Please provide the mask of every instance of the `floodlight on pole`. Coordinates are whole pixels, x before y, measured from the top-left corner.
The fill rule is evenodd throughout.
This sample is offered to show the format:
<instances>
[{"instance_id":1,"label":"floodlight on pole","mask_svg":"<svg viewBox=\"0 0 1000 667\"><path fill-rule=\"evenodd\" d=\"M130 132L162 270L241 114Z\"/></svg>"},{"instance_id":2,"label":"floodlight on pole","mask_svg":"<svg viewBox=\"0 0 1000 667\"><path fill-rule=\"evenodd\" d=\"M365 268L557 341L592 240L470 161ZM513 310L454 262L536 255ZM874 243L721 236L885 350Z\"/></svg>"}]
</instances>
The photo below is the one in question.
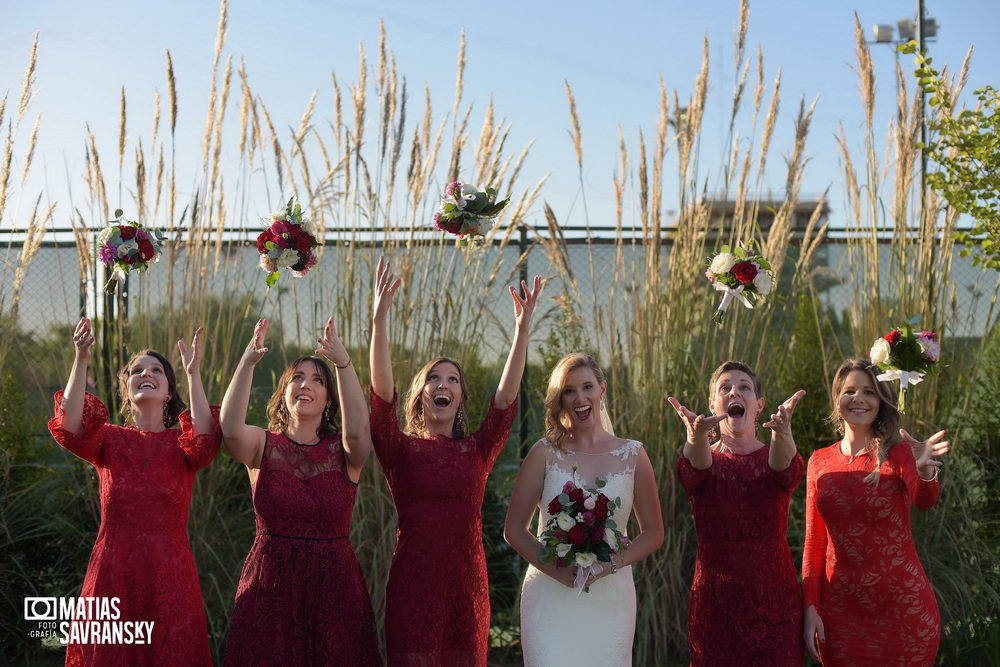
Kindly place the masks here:
<instances>
[{"instance_id":1,"label":"floodlight on pole","mask_svg":"<svg viewBox=\"0 0 1000 667\"><path fill-rule=\"evenodd\" d=\"M874 38L875 43L891 43L894 41L893 36L893 28L891 25L883 24L876 24L873 26Z\"/></svg>"}]
</instances>

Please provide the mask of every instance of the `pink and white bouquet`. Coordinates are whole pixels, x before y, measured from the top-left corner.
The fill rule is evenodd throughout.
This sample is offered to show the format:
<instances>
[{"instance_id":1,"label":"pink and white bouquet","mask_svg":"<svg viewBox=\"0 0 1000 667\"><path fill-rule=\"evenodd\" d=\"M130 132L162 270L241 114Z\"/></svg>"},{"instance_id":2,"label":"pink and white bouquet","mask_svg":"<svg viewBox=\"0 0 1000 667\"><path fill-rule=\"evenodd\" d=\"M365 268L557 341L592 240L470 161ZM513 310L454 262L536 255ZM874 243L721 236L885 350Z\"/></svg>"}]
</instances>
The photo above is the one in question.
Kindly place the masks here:
<instances>
[{"instance_id":1,"label":"pink and white bouquet","mask_svg":"<svg viewBox=\"0 0 1000 667\"><path fill-rule=\"evenodd\" d=\"M120 208L115 213L115 220L109 221L110 226L101 231L98 238L100 245L98 252L99 261L113 270L111 279L105 284L104 292L111 294L122 284L130 270L146 270L150 263L158 261L165 238L155 230L146 230L139 222L122 220L123 212Z\"/></svg>"},{"instance_id":2,"label":"pink and white bouquet","mask_svg":"<svg viewBox=\"0 0 1000 667\"><path fill-rule=\"evenodd\" d=\"M483 236L491 230L495 223L494 219L509 202L509 198L498 202L496 189L490 188L480 192L475 186L456 181L447 185L439 209L434 215L434 223L437 228L452 234L462 237L469 235L474 236Z\"/></svg>"},{"instance_id":3,"label":"pink and white bouquet","mask_svg":"<svg viewBox=\"0 0 1000 667\"><path fill-rule=\"evenodd\" d=\"M729 245L722 245L719 253L710 261L706 276L715 289L724 293L720 304L713 315L713 321L721 322L724 314L734 299L741 301L747 308L753 309L754 303L762 301L773 289L773 280L770 263L761 255L754 251L754 245L751 241L746 248L737 247L731 251Z\"/></svg>"},{"instance_id":4,"label":"pink and white bouquet","mask_svg":"<svg viewBox=\"0 0 1000 667\"><path fill-rule=\"evenodd\" d=\"M265 281L268 287L274 286L280 276L280 268L289 268L294 276L299 277L304 276L317 262L317 258L312 249L322 245L307 229L301 206L294 202L294 197L289 199L285 209L272 213L270 226L257 237L256 246L260 256L259 267L267 273Z\"/></svg>"},{"instance_id":5,"label":"pink and white bouquet","mask_svg":"<svg viewBox=\"0 0 1000 667\"><path fill-rule=\"evenodd\" d=\"M899 404L899 413L905 413L905 397L909 386L920 383L940 357L940 345L936 333L925 331L914 331L912 324L906 324L875 340L869 354L872 363L885 371L877 376L877 380L885 382L896 380L900 380Z\"/></svg>"},{"instance_id":6,"label":"pink and white bouquet","mask_svg":"<svg viewBox=\"0 0 1000 667\"><path fill-rule=\"evenodd\" d=\"M611 563L611 556L629 547L629 540L624 530L620 530L613 517L614 511L621 506L620 498L611 499L602 492L577 485L574 481L567 481L560 493L549 502L547 509L550 517L540 537L542 544L540 559L546 563L554 562L557 567L577 566L576 583L578 594L583 591L589 576L600 574L603 570L601 563ZM606 483L600 477L595 484L601 489Z\"/></svg>"}]
</instances>

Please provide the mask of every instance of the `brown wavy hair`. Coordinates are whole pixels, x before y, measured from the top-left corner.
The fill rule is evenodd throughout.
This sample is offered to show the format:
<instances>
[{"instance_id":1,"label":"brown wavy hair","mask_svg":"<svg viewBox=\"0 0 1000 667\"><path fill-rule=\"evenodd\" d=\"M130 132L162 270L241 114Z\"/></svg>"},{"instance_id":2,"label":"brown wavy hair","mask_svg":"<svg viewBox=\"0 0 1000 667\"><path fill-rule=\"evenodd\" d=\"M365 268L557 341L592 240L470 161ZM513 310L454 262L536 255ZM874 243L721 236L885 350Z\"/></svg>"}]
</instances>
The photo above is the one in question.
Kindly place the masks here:
<instances>
[{"instance_id":1,"label":"brown wavy hair","mask_svg":"<svg viewBox=\"0 0 1000 667\"><path fill-rule=\"evenodd\" d=\"M864 451L875 451L877 458L877 464L866 480L878 481L880 465L887 460L889 450L900 441L898 433L901 422L895 390L891 383L878 381L877 376L879 369L867 360L858 358L844 361L835 373L831 391L832 411L827 420L836 427L839 433L844 434L844 423L839 411L839 398L849 374L854 371L864 372L870 377L880 401L877 416L872 426L874 433Z\"/></svg>"},{"instance_id":2,"label":"brown wavy hair","mask_svg":"<svg viewBox=\"0 0 1000 667\"><path fill-rule=\"evenodd\" d=\"M304 355L291 362L282 373L266 407L266 412L268 419L268 429L275 432L284 433L288 426L290 415L284 399L284 394L295 373L298 365L305 362L312 362L322 377L324 385L327 390L327 406L317 434L322 438L338 431L336 420L339 408L339 402L336 381L326 361L320 357L309 355Z\"/></svg>"},{"instance_id":3,"label":"brown wavy hair","mask_svg":"<svg viewBox=\"0 0 1000 667\"><path fill-rule=\"evenodd\" d=\"M599 364L592 356L582 353L572 353L559 360L551 372L545 398L545 438L557 449L562 450L562 444L569 434L568 420L562 407L562 394L567 375L578 368L586 367L592 370L598 383L602 385L605 381L605 375Z\"/></svg>"},{"instance_id":4,"label":"brown wavy hair","mask_svg":"<svg viewBox=\"0 0 1000 667\"><path fill-rule=\"evenodd\" d=\"M455 366L458 371L460 386L462 395L453 426L452 437L457 439L464 438L468 431L468 423L465 408L469 392L467 376L459 363L449 358L439 357L428 362L418 371L411 383L404 402L406 423L405 433L418 438L426 436L427 431L423 416L423 408L421 400L423 388L433 367L439 363L447 362Z\"/></svg>"},{"instance_id":5,"label":"brown wavy hair","mask_svg":"<svg viewBox=\"0 0 1000 667\"><path fill-rule=\"evenodd\" d=\"M132 424L134 420L132 404L128 396L128 383L133 365L138 358L144 356L150 356L156 359L162 365L168 384L169 399L164 403L163 422L165 427L169 428L177 425L179 416L187 407L185 403L180 397L177 390L175 372L169 360L156 350L147 348L134 354L124 366L118 371L118 390L121 403L121 413L124 418L125 424Z\"/></svg>"}]
</instances>

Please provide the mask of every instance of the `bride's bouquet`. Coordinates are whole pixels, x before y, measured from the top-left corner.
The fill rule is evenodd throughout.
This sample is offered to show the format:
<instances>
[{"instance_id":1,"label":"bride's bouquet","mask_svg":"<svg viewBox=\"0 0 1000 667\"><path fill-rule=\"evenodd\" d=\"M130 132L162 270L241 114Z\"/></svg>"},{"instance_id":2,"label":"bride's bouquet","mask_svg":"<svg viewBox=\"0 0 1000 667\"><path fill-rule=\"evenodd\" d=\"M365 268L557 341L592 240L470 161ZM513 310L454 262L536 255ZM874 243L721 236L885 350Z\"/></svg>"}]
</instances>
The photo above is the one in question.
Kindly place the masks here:
<instances>
[{"instance_id":1,"label":"bride's bouquet","mask_svg":"<svg viewBox=\"0 0 1000 667\"><path fill-rule=\"evenodd\" d=\"M578 569L575 582L578 593L584 591L586 582L591 574L596 575L603 571L602 563L609 563L613 555L628 547L629 541L624 531L620 531L613 517L614 511L621 506L621 498L611 499L601 491L576 485L574 466L574 480L567 481L560 493L549 502L547 509L551 517L545 526L540 538L542 542L541 561L547 563L554 562L557 567L570 567L575 565ZM607 482L599 477L595 484L602 489Z\"/></svg>"},{"instance_id":2,"label":"bride's bouquet","mask_svg":"<svg viewBox=\"0 0 1000 667\"><path fill-rule=\"evenodd\" d=\"M715 290L723 292L722 301L713 315L713 321L720 322L725 312L734 299L741 301L747 308L753 309L754 303L760 301L772 291L773 283L770 263L760 254L754 251L754 242L749 242L746 249L738 247L731 251L728 245L722 245L720 252L710 262L706 275Z\"/></svg>"},{"instance_id":3,"label":"bride's bouquet","mask_svg":"<svg viewBox=\"0 0 1000 667\"><path fill-rule=\"evenodd\" d=\"M485 191L480 191L474 186L457 181L447 184L439 209L434 215L433 220L437 228L460 237L469 236L483 236L493 228L495 221L493 220L509 202L509 198L498 202L496 189L487 187Z\"/></svg>"},{"instance_id":4,"label":"bride's bouquet","mask_svg":"<svg viewBox=\"0 0 1000 667\"><path fill-rule=\"evenodd\" d=\"M294 197L289 199L284 209L272 213L269 227L258 235L256 242L257 249L260 254L259 267L267 273L265 280L268 287L274 286L280 276L279 268L288 267L295 277L304 276L317 262L317 258L312 249L322 245L307 229L301 206L295 202Z\"/></svg>"},{"instance_id":5,"label":"bride's bouquet","mask_svg":"<svg viewBox=\"0 0 1000 667\"><path fill-rule=\"evenodd\" d=\"M917 385L931 369L940 357L940 345L934 332L914 331L911 324L905 324L875 341L869 353L872 363L885 371L877 376L877 380L885 382L896 380L900 380L900 388L898 406L900 413L905 413L905 405L906 393L910 385Z\"/></svg>"},{"instance_id":6,"label":"bride's bouquet","mask_svg":"<svg viewBox=\"0 0 1000 667\"><path fill-rule=\"evenodd\" d=\"M98 238L100 245L98 252L99 261L113 270L111 279L106 283L104 291L110 294L123 283L127 274L133 270L146 270L149 264L158 261L165 238L155 230L147 230L139 222L122 220L123 212L120 208L115 213L115 220L110 221L108 227L101 231Z\"/></svg>"}]
</instances>

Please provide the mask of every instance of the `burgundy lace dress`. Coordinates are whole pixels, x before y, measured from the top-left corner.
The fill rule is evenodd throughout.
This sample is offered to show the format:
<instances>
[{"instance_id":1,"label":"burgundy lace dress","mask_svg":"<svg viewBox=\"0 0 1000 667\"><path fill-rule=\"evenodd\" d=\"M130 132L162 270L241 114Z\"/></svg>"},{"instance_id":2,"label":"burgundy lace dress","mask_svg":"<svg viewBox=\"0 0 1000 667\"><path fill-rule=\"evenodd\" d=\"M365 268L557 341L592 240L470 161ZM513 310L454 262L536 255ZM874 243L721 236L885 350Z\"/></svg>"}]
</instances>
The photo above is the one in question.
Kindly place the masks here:
<instances>
[{"instance_id":1,"label":"burgundy lace dress","mask_svg":"<svg viewBox=\"0 0 1000 667\"><path fill-rule=\"evenodd\" d=\"M802 574L805 606L815 605L824 624L825 642L818 644L823 665L934 665L940 637L940 618L934 593L917 556L910 525L910 505L926 510L936 505L940 491L938 482L919 479L911 446L903 443L891 447L876 484L865 479L875 466L871 453L853 457L844 456L838 444L815 451L809 461L807 478L806 533Z\"/></svg>"},{"instance_id":2,"label":"burgundy lace dress","mask_svg":"<svg viewBox=\"0 0 1000 667\"><path fill-rule=\"evenodd\" d=\"M478 432L459 440L444 436L422 439L403 434L398 427L395 400L388 404L372 392L370 417L374 447L392 493L398 517L397 543L392 561L386 595L386 629L388 664L412 667L486 665L490 619L488 580L482 540L481 510L487 478L507 439L517 410L516 401L502 412L492 404Z\"/></svg>"},{"instance_id":3,"label":"burgundy lace dress","mask_svg":"<svg viewBox=\"0 0 1000 667\"><path fill-rule=\"evenodd\" d=\"M258 476L252 491L258 533L242 570L226 642L224 664L239 667L251 665L339 665L364 666L381 664L373 612L362 572L348 535L357 487L346 472L346 459L339 435L329 436L314 446L297 445L281 434L268 431Z\"/></svg>"},{"instance_id":4,"label":"burgundy lace dress","mask_svg":"<svg viewBox=\"0 0 1000 667\"><path fill-rule=\"evenodd\" d=\"M64 448L95 466L99 477L102 520L79 597L119 598L119 622L153 622L151 635L144 643L122 644L68 643L66 665L212 665L206 619L199 581L186 530L193 483L196 471L212 462L221 441L218 433L194 435L189 412L180 415L181 428L154 433L108 424L109 411L97 397L86 393L81 437L63 428L62 391L55 393L55 416L48 425L53 438Z\"/></svg>"},{"instance_id":5,"label":"burgundy lace dress","mask_svg":"<svg viewBox=\"0 0 1000 667\"><path fill-rule=\"evenodd\" d=\"M804 462L798 454L785 471L774 472L768 463L770 445L766 445L747 455L712 451L712 467L697 471L682 454L677 465L678 476L692 504L697 536L697 557L689 604L688 635L692 665L756 665L773 667L805 664L801 598L796 570L787 541L788 510L792 492L803 476Z\"/></svg>"}]
</instances>

